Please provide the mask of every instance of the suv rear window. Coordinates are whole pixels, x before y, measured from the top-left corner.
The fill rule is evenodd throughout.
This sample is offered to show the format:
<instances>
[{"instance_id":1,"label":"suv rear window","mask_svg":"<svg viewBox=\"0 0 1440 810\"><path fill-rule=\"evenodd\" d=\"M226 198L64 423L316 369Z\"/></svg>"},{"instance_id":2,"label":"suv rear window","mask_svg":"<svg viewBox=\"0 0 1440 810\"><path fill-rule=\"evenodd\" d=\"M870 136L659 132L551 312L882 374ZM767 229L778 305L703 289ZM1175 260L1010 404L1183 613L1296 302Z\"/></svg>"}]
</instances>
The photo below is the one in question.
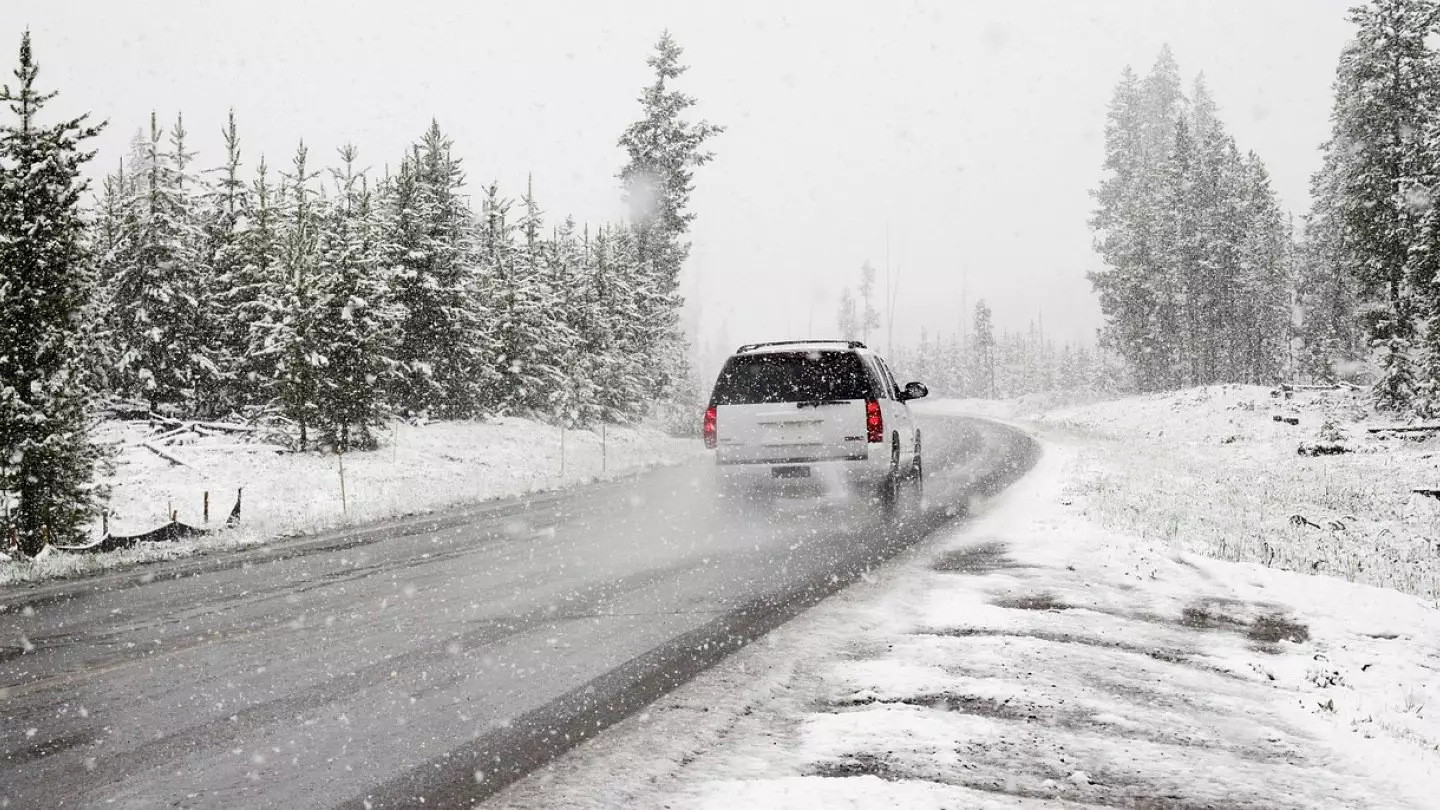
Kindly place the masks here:
<instances>
[{"instance_id":1,"label":"suv rear window","mask_svg":"<svg viewBox=\"0 0 1440 810\"><path fill-rule=\"evenodd\" d=\"M756 404L765 403L866 399L871 397L872 383L861 359L854 352L772 352L733 356L726 363L715 385L711 400L712 405Z\"/></svg>"}]
</instances>

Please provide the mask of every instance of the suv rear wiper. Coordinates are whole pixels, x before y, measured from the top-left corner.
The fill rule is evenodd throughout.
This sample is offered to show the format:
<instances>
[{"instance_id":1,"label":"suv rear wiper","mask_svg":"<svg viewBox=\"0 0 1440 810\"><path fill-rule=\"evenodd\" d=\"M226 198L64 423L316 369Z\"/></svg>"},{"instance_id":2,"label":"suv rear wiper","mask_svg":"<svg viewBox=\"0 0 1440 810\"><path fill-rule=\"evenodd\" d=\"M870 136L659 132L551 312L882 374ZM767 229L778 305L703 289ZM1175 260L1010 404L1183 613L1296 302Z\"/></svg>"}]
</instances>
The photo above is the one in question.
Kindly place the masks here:
<instances>
[{"instance_id":1,"label":"suv rear wiper","mask_svg":"<svg viewBox=\"0 0 1440 810\"><path fill-rule=\"evenodd\" d=\"M849 400L839 399L818 399L816 400L800 401L796 403L797 408L817 407L827 405L846 404Z\"/></svg>"}]
</instances>

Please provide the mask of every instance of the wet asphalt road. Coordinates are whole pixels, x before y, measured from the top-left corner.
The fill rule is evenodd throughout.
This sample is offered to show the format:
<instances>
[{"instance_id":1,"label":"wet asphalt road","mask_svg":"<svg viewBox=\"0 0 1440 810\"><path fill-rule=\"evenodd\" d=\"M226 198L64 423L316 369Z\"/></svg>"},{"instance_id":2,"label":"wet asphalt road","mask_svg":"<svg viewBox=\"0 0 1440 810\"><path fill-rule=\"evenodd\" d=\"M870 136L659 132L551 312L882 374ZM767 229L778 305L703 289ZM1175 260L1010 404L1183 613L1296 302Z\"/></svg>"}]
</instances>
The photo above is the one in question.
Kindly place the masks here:
<instances>
[{"instance_id":1,"label":"wet asphalt road","mask_svg":"<svg viewBox=\"0 0 1440 810\"><path fill-rule=\"evenodd\" d=\"M978 420L924 416L927 508L897 526L858 504L793 501L771 511L717 511L708 463L700 462L585 488L236 553L179 561L74 582L5 590L0 598L0 806L12 808L119 807L311 808L469 806L647 703L961 515L970 497L997 491L1028 469L1038 451L1031 440L1013 429Z\"/></svg>"}]
</instances>

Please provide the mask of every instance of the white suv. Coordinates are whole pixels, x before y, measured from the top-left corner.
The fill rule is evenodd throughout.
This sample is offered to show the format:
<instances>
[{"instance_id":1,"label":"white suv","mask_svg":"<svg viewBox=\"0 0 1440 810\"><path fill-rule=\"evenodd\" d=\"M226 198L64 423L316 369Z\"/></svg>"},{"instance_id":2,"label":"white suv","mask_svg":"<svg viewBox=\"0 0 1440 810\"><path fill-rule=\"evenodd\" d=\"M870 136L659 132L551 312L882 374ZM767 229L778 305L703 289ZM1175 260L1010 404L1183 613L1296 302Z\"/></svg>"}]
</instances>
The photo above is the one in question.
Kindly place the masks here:
<instances>
[{"instance_id":1,"label":"white suv","mask_svg":"<svg viewBox=\"0 0 1440 810\"><path fill-rule=\"evenodd\" d=\"M914 381L900 389L884 361L859 341L792 341L743 345L727 360L714 386L702 427L706 447L716 450L716 467L723 491L849 488L878 498L887 511L894 508L907 488L917 497L923 487L922 436L906 402L928 395L925 385Z\"/></svg>"}]
</instances>

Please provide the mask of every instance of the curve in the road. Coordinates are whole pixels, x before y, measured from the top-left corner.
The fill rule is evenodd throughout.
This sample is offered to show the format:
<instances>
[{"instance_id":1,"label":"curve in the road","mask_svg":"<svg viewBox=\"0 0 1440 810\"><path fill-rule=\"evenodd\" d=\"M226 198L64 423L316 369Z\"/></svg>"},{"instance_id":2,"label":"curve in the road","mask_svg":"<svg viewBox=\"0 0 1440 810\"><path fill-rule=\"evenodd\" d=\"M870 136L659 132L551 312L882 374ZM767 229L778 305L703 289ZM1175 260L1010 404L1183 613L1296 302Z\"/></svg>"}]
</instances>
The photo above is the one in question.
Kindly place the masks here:
<instances>
[{"instance_id":1,"label":"curve in the road","mask_svg":"<svg viewBox=\"0 0 1440 810\"><path fill-rule=\"evenodd\" d=\"M669 469L567 493L386 524L346 535L279 544L270 549L175 563L0 597L0 644L24 638L24 654L1 655L0 797L15 807L151 806L330 807L469 806L637 710L964 513L970 499L997 492L1028 470L1040 451L1023 431L957 416L925 418L928 509L897 527L854 507L783 509L777 514L714 517L705 466Z\"/></svg>"}]
</instances>

